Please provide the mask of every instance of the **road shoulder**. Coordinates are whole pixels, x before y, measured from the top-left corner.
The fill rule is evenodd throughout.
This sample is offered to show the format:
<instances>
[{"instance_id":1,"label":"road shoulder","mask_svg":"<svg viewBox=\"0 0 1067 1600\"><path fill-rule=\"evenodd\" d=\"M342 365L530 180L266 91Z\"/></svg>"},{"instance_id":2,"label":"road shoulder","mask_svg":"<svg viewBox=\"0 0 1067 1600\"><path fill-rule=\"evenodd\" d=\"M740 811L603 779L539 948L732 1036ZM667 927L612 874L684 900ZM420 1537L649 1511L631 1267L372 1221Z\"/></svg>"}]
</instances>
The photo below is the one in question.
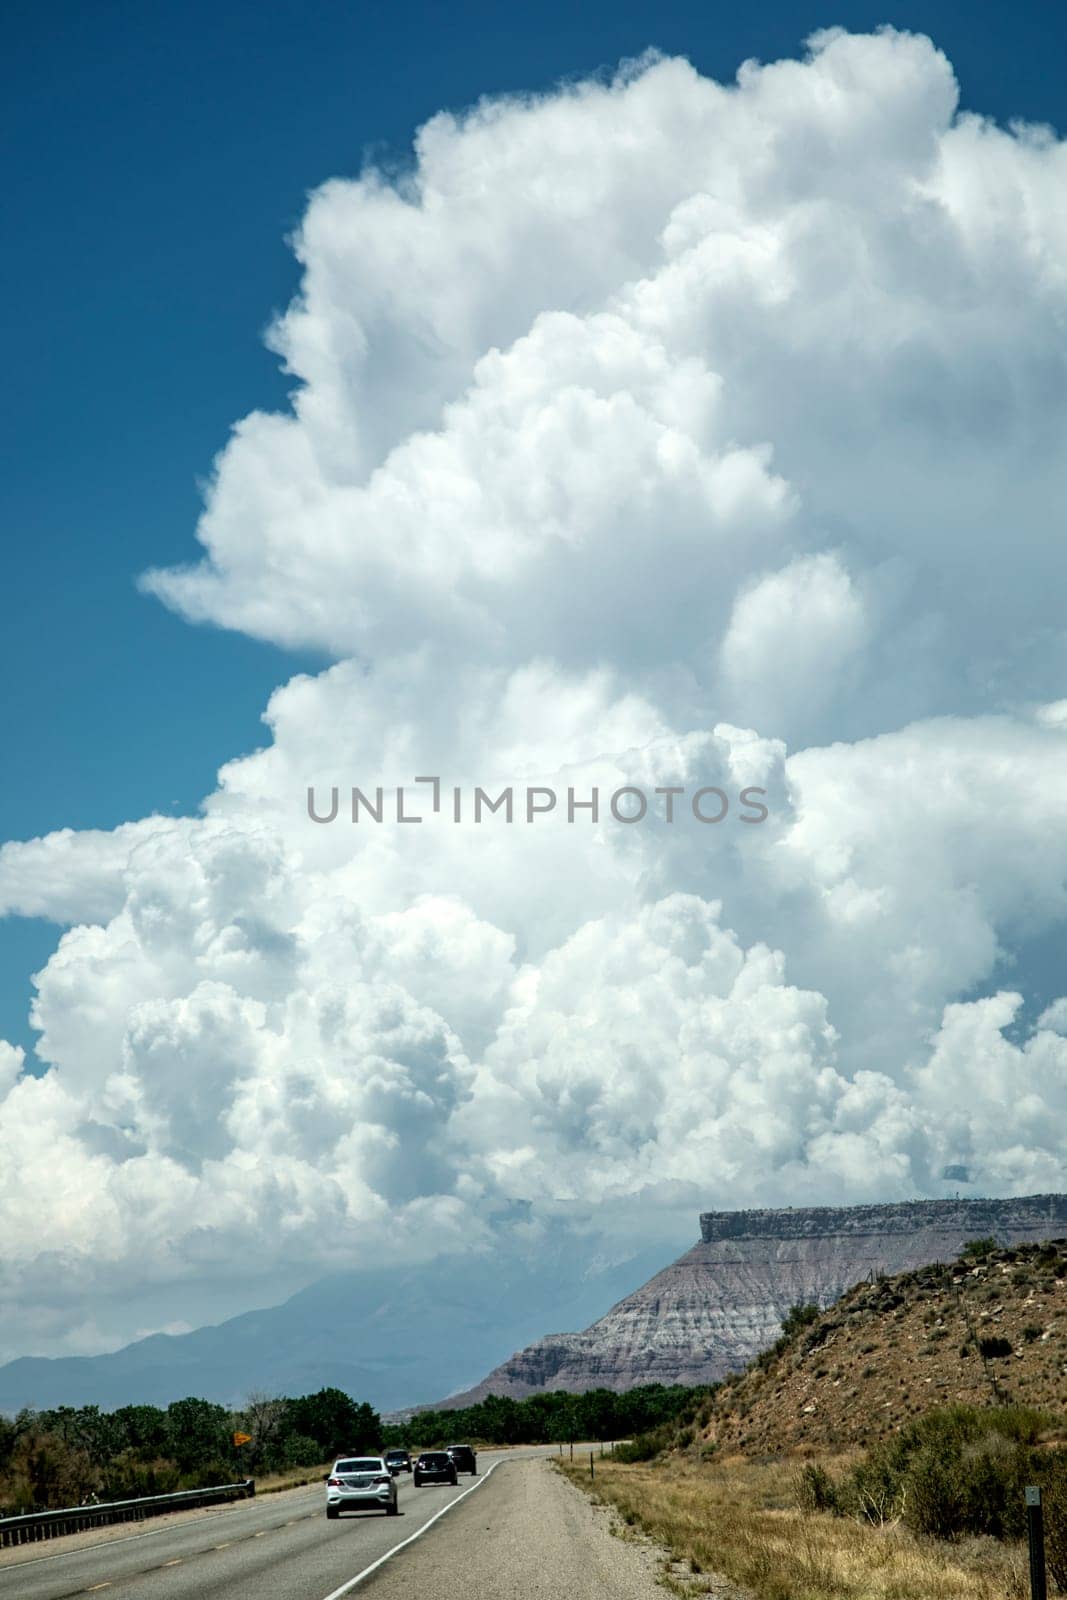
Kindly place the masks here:
<instances>
[{"instance_id":1,"label":"road shoulder","mask_svg":"<svg viewBox=\"0 0 1067 1600\"><path fill-rule=\"evenodd\" d=\"M623 1535L611 1531L618 1518L567 1482L548 1460L527 1459L501 1463L489 1481L432 1529L366 1581L359 1591L373 1594L373 1600L410 1600L414 1593L475 1593L489 1600L596 1600L664 1600L662 1577L669 1557L652 1543L623 1529ZM706 1576L700 1592L709 1593Z\"/></svg>"}]
</instances>

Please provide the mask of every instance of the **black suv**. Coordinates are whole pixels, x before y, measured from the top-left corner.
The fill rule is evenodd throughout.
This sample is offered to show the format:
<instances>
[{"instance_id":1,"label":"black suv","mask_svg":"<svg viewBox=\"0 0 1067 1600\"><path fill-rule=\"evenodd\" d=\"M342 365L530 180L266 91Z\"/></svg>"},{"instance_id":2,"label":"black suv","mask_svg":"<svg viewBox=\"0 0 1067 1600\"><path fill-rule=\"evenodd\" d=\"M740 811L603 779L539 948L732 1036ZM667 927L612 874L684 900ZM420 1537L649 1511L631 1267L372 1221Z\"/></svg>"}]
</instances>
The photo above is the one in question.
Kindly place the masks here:
<instances>
[{"instance_id":1,"label":"black suv","mask_svg":"<svg viewBox=\"0 0 1067 1600\"><path fill-rule=\"evenodd\" d=\"M450 1455L444 1451L431 1451L420 1454L414 1463L413 1482L416 1488L426 1483L439 1482L447 1482L453 1485L457 1484L457 1468Z\"/></svg>"},{"instance_id":2,"label":"black suv","mask_svg":"<svg viewBox=\"0 0 1067 1600\"><path fill-rule=\"evenodd\" d=\"M410 1455L405 1449L393 1449L385 1452L384 1460L391 1473L395 1476L402 1471L411 1472L412 1466Z\"/></svg>"},{"instance_id":3,"label":"black suv","mask_svg":"<svg viewBox=\"0 0 1067 1600\"><path fill-rule=\"evenodd\" d=\"M446 1447L447 1453L453 1462L457 1471L467 1472L473 1475L477 1475L477 1465L475 1452L470 1446L462 1444L455 1444Z\"/></svg>"}]
</instances>

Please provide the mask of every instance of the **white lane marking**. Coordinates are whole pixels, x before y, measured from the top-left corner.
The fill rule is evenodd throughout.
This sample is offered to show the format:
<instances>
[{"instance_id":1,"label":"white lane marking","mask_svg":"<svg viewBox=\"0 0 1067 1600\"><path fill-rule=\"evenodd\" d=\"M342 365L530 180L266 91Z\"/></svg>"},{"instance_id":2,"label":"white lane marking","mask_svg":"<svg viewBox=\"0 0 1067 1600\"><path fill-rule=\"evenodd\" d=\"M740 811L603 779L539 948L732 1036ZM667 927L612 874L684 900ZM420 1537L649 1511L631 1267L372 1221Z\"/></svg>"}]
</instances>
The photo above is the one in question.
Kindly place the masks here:
<instances>
[{"instance_id":1,"label":"white lane marking","mask_svg":"<svg viewBox=\"0 0 1067 1600\"><path fill-rule=\"evenodd\" d=\"M123 1536L119 1538L99 1541L92 1544L68 1549L45 1556L32 1557L20 1562L0 1563L0 1576L6 1571L30 1565L86 1554L91 1551L109 1549L114 1546L186 1528L194 1527L206 1522L215 1520L214 1515L191 1519L183 1524L172 1524L151 1529L139 1534ZM255 1506L258 1502L252 1501L238 1502L225 1510L237 1510ZM310 1500L316 1491L312 1491L305 1497ZM257 1504L262 1505L263 1498Z\"/></svg>"},{"instance_id":2,"label":"white lane marking","mask_svg":"<svg viewBox=\"0 0 1067 1600\"><path fill-rule=\"evenodd\" d=\"M323 1600L340 1600L367 1577L377 1570L396 1554L419 1538L438 1520L470 1494L483 1485L502 1462L497 1460L476 1482L453 1500L449 1502L414 1533L391 1549L362 1571L326 1596Z\"/></svg>"}]
</instances>

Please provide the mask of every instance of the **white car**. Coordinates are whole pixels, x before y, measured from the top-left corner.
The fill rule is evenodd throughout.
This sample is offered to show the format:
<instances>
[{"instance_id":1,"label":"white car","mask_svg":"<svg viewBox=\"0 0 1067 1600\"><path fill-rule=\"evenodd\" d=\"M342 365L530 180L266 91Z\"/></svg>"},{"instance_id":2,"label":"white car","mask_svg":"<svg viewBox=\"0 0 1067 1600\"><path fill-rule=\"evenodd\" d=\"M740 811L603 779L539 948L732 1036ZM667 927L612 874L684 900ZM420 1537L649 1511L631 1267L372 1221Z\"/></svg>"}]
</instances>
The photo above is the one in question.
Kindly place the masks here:
<instances>
[{"instance_id":1,"label":"white car","mask_svg":"<svg viewBox=\"0 0 1067 1600\"><path fill-rule=\"evenodd\" d=\"M383 1510L389 1515L398 1515L398 1498L396 1481L382 1456L338 1457L327 1479L327 1494L326 1517L335 1520L342 1511L375 1508Z\"/></svg>"}]
</instances>

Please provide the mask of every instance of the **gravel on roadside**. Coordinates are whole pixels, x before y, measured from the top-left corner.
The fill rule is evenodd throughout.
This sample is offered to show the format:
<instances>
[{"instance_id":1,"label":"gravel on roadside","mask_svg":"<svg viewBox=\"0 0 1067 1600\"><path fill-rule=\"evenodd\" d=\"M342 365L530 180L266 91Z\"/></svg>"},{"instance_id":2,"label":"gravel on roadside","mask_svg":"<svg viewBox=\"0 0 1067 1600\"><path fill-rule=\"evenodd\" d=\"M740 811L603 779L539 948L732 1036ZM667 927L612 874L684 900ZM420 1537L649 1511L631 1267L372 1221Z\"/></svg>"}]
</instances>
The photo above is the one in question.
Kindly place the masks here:
<instances>
[{"instance_id":1,"label":"gravel on roadside","mask_svg":"<svg viewBox=\"0 0 1067 1600\"><path fill-rule=\"evenodd\" d=\"M596 1504L565 1480L546 1459L529 1459L503 1463L486 1483L410 1547L401 1552L359 1588L377 1600L410 1600L414 1594L471 1594L489 1600L664 1600L663 1574L669 1570L681 1592L728 1596L707 1574L684 1584L679 1570L656 1545L626 1529L622 1536L611 1531L617 1520L608 1507Z\"/></svg>"}]
</instances>

